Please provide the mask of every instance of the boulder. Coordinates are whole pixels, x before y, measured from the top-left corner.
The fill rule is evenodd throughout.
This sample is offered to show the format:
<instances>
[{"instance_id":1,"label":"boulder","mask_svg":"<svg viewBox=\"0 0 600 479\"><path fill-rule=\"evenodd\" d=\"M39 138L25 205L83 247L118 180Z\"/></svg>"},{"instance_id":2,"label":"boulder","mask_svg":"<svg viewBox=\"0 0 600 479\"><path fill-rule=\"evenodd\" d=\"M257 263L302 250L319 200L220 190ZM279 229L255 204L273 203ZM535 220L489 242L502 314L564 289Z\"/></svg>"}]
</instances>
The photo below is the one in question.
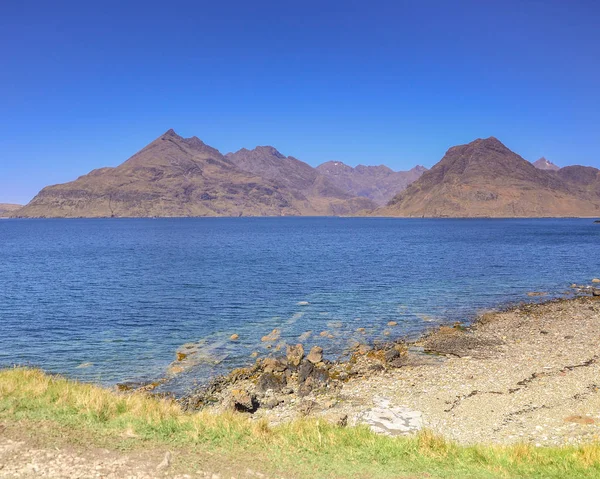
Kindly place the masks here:
<instances>
[{"instance_id":1,"label":"boulder","mask_svg":"<svg viewBox=\"0 0 600 479\"><path fill-rule=\"evenodd\" d=\"M384 356L386 363L390 363L394 360L400 357L400 353L397 349L393 348L388 350L384 352Z\"/></svg>"},{"instance_id":2,"label":"boulder","mask_svg":"<svg viewBox=\"0 0 600 479\"><path fill-rule=\"evenodd\" d=\"M304 383L312 374L314 370L314 366L310 360L306 360L301 363L301 364L298 371L298 382L300 383Z\"/></svg>"},{"instance_id":3,"label":"boulder","mask_svg":"<svg viewBox=\"0 0 600 479\"><path fill-rule=\"evenodd\" d=\"M262 362L263 369L265 373L281 372L285 371L287 367L287 363L283 359L273 358L265 358Z\"/></svg>"},{"instance_id":4,"label":"boulder","mask_svg":"<svg viewBox=\"0 0 600 479\"><path fill-rule=\"evenodd\" d=\"M598 288L593 288L592 291L592 295L595 297L600 297L600 289Z\"/></svg>"},{"instance_id":5,"label":"boulder","mask_svg":"<svg viewBox=\"0 0 600 479\"><path fill-rule=\"evenodd\" d=\"M259 378L256 385L256 391L263 393L269 390L276 392L280 392L285 385L285 382L282 377L276 375L271 372L264 372Z\"/></svg>"},{"instance_id":6,"label":"boulder","mask_svg":"<svg viewBox=\"0 0 600 479\"><path fill-rule=\"evenodd\" d=\"M235 389L231 392L230 403L231 407L235 410L241 412L255 412L258 407L258 402L255 396L250 393L244 389Z\"/></svg>"},{"instance_id":7,"label":"boulder","mask_svg":"<svg viewBox=\"0 0 600 479\"><path fill-rule=\"evenodd\" d=\"M302 344L298 344L294 346L292 345L288 345L286 350L287 360L289 364L295 367L299 366L301 362L304 357L304 349Z\"/></svg>"},{"instance_id":8,"label":"boulder","mask_svg":"<svg viewBox=\"0 0 600 479\"><path fill-rule=\"evenodd\" d=\"M315 364L322 362L323 358L323 350L322 348L318 346L314 346L310 351L307 357L307 360L312 363Z\"/></svg>"},{"instance_id":9,"label":"boulder","mask_svg":"<svg viewBox=\"0 0 600 479\"><path fill-rule=\"evenodd\" d=\"M230 336L230 340L235 341L239 339L239 335L234 333Z\"/></svg>"}]
</instances>

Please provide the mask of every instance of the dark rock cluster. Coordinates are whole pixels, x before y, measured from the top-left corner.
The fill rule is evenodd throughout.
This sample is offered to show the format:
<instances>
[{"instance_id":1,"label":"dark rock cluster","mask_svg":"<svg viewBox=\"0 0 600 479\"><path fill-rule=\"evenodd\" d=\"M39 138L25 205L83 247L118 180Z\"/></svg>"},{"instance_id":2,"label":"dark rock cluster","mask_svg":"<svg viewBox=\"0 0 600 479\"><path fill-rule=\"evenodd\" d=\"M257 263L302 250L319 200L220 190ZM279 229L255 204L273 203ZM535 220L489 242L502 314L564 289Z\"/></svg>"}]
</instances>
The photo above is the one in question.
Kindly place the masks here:
<instances>
[{"instance_id":1,"label":"dark rock cluster","mask_svg":"<svg viewBox=\"0 0 600 479\"><path fill-rule=\"evenodd\" d=\"M347 361L330 361L324 358L324 353L321 347L315 346L306 355L302 344L288 345L285 356L259 359L252 366L235 370L227 375L216 378L206 385L177 400L185 410L197 410L209 406L219 405L228 410L251 413L260 408L272 409L292 398L302 398L321 391L330 391L340 388L342 383L353 377L362 376L391 368L396 368L406 364L407 348L403 342L390 342L372 347L364 345L358 346Z\"/></svg>"}]
</instances>

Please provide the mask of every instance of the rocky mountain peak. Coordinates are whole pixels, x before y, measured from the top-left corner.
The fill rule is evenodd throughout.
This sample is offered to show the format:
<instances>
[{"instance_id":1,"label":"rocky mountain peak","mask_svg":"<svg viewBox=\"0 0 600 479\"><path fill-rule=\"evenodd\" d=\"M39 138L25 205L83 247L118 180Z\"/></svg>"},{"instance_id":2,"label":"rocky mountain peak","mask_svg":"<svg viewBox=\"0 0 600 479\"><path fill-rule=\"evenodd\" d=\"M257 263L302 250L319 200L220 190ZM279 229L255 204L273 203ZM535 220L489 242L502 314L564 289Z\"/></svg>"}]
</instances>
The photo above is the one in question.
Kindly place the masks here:
<instances>
[{"instance_id":1,"label":"rocky mountain peak","mask_svg":"<svg viewBox=\"0 0 600 479\"><path fill-rule=\"evenodd\" d=\"M543 170L545 170L556 171L560 169L558 166L548 160L544 157L542 157L539 159L532 163L537 168Z\"/></svg>"}]
</instances>

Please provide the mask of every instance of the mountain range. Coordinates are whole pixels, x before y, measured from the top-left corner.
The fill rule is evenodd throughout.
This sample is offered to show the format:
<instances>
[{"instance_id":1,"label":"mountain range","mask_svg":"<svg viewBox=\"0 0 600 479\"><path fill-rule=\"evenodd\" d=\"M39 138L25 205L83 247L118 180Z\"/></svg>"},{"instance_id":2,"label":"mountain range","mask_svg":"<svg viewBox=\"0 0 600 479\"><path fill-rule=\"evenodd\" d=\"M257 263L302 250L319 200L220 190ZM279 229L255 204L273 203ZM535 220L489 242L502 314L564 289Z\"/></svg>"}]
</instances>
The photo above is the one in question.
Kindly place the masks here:
<instances>
[{"instance_id":1,"label":"mountain range","mask_svg":"<svg viewBox=\"0 0 600 479\"><path fill-rule=\"evenodd\" d=\"M351 215L376 208L377 204L368 198L354 195L337 187L315 169L293 157L286 157L271 147L258 147L253 150L242 150L225 156L196 137L184 138L169 130L117 167L108 167L97 169L71 182L44 188L26 206L13 214L20 217L124 217L235 216L326 215Z\"/></svg>"},{"instance_id":2,"label":"mountain range","mask_svg":"<svg viewBox=\"0 0 600 479\"><path fill-rule=\"evenodd\" d=\"M478 139L468 144L450 148L438 163L390 201L387 205L374 213L384 216L451 217L529 217L600 216L600 170L591 167L571 166L556 170L536 167L509 149L494 137Z\"/></svg>"},{"instance_id":3,"label":"mountain range","mask_svg":"<svg viewBox=\"0 0 600 479\"><path fill-rule=\"evenodd\" d=\"M600 212L600 171L592 167L572 166L560 168L542 157L532 164L510 150L496 138L478 139L468 144L450 148L442 159L429 170L419 165L407 171L394 171L384 165L352 167L338 161L326 162L315 168L293 157L284 155L271 146L259 146L251 150L244 149L224 155L196 137L183 138L170 129L119 166L97 169L68 183L45 187L24 207L3 213L18 217L128 217L332 215L358 216L479 217L598 216Z\"/></svg>"},{"instance_id":4,"label":"mountain range","mask_svg":"<svg viewBox=\"0 0 600 479\"><path fill-rule=\"evenodd\" d=\"M327 178L336 186L357 196L363 196L371 199L379 205L384 205L398 193L420 177L428 169L419 165L407 171L394 171L385 165L373 166L358 165L354 168L338 161L329 161L318 166L316 170Z\"/></svg>"}]
</instances>

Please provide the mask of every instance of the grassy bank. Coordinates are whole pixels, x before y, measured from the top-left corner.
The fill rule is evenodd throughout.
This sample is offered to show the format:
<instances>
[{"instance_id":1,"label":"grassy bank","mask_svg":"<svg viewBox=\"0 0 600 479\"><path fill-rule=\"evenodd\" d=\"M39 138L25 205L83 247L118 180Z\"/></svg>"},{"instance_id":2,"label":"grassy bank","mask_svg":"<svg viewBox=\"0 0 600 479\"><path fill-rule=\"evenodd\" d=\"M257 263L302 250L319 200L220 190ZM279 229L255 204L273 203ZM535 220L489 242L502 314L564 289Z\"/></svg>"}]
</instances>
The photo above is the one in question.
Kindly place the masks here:
<instances>
[{"instance_id":1,"label":"grassy bank","mask_svg":"<svg viewBox=\"0 0 600 479\"><path fill-rule=\"evenodd\" d=\"M442 478L557 478L600 477L600 444L558 448L540 448L524 445L506 447L492 446L459 446L425 432L414 438L389 438L376 435L364 427L341 428L313 420L300 421L272 428L237 414L215 416L207 413L186 414L175 403L138 394L123 395L91 385L79 383L31 369L16 368L0 370L0 422L30 425L54 423L68 439L81 443L76 439L83 434L89 444L118 449L131 449L161 445L187 452L197 450L209 451L231 462L250 456L259 461L266 473L276 472L287 477L337 477L376 478L403 477L423 473Z\"/></svg>"}]
</instances>

